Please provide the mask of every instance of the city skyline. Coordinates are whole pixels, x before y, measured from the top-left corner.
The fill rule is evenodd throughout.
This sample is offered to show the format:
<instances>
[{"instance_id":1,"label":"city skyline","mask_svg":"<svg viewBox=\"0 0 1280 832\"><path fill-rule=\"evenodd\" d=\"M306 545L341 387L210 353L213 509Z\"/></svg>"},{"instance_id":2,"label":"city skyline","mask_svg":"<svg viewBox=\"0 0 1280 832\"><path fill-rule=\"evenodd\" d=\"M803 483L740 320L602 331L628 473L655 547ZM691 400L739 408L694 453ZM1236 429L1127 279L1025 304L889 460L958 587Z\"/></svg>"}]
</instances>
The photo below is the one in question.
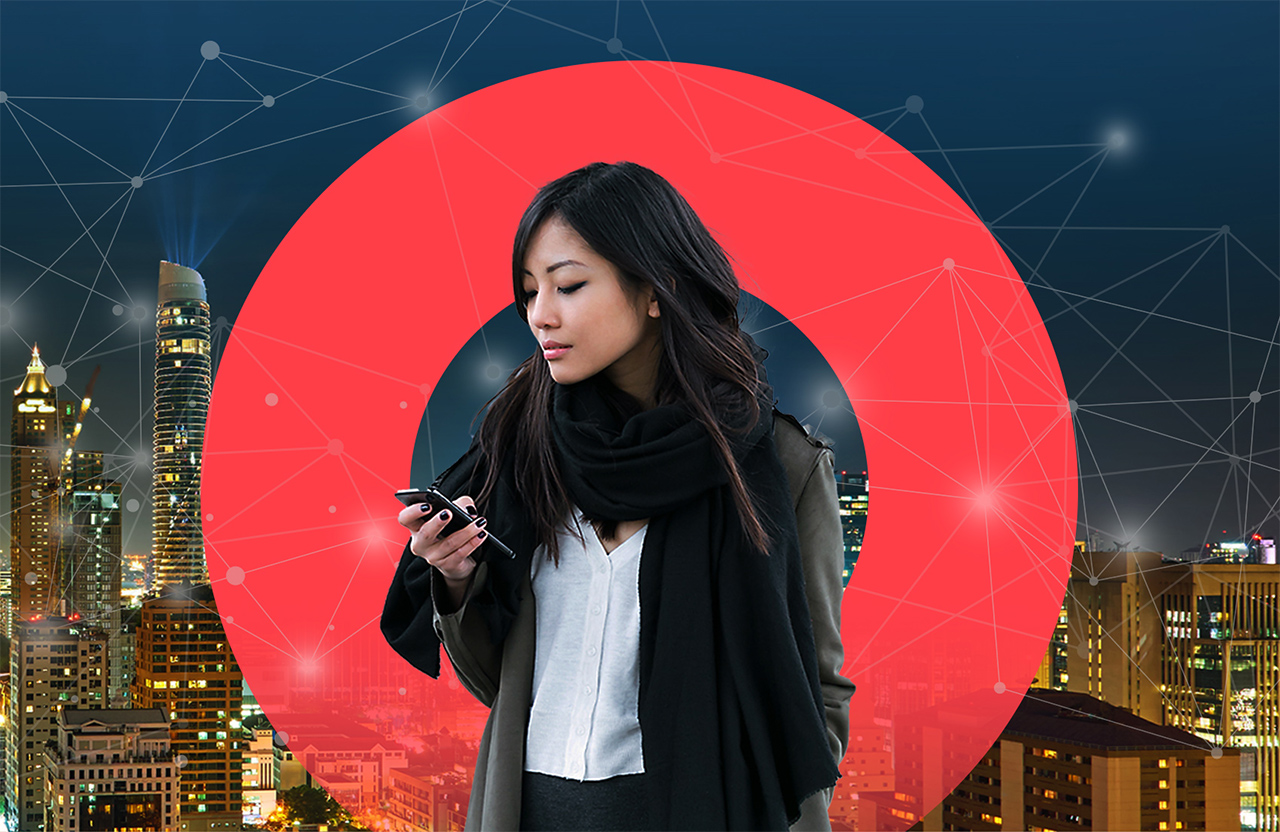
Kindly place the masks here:
<instances>
[{"instance_id":1,"label":"city skyline","mask_svg":"<svg viewBox=\"0 0 1280 832\"><path fill-rule=\"evenodd\" d=\"M400 128L471 91L525 73L590 61L672 60L724 66L789 84L855 113L928 164L990 228L1035 302L1061 366L1079 456L1079 538L1113 550L1178 552L1280 531L1280 389L1277 215L1280 13L1266 4L822 4L482 3L364 5L357 20L345 3L248 11L237 4L109 4L63 17L36 4L0 4L0 376L13 384L37 340L64 380L58 391L76 406L94 365L104 364L79 447L103 454L103 476L120 483L121 554L150 550L154 427L148 383L155 263L163 258L206 273L212 366L230 341L263 335L232 330L274 248L298 217L355 160ZM504 351L501 321L474 317L475 343L452 372L482 398L529 349ZM351 290L393 271L412 276L397 318L429 303L435 251L453 238L413 230L422 262L387 261L371 250L368 273L348 275ZM436 470L457 452L475 407L433 402L420 426L414 470ZM334 661L369 617L339 604L314 650L278 642L271 649L301 669ZM347 461L299 417L296 438L249 462L263 491L288 481L302 463L279 461L288 447ZM847 416L829 381L804 381L780 372L795 388L788 410L823 431ZM361 368L411 380L403 397L414 408L412 357L431 341L429 328L390 342ZM370 534L349 501L326 493L318 512L345 539ZM212 551L207 562L219 592L252 584L257 576ZM404 695L372 684L370 697L427 704L415 682ZM325 546L318 534L281 558L312 558ZM951 527L920 520L920 531L944 544ZM306 690L354 690L360 683L315 680ZM280 390L262 413L278 419L289 400ZM60 50L33 48L46 30L60 33ZM957 288L973 277L963 261L947 271ZM275 638L273 632L236 626L232 638ZM885 142L867 160L887 164L898 151ZM343 295L325 325L342 329ZM995 607L997 594L983 584L974 597ZM508 277L487 271L468 278L498 284ZM873 492L886 473L868 465ZM759 338L783 329L766 317ZM750 154L721 161L751 164Z\"/></svg>"}]
</instances>

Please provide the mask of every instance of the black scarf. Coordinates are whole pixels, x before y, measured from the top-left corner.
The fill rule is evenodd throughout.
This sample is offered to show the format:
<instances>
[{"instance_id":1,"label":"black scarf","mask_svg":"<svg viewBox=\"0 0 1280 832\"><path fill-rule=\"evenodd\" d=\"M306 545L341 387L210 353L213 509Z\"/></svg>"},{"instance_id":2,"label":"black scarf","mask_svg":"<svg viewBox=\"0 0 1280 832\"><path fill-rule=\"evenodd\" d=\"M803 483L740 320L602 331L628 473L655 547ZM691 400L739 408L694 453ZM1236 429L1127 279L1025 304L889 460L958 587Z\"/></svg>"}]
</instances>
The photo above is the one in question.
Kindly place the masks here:
<instances>
[{"instance_id":1,"label":"black scarf","mask_svg":"<svg viewBox=\"0 0 1280 832\"><path fill-rule=\"evenodd\" d=\"M665 405L628 416L611 385L598 379L554 388L552 430L561 470L572 500L590 517L621 521L649 518L640 564L639 709L651 829L784 829L799 817L802 799L835 783L839 775L829 749L791 495L773 439L772 393L760 362L764 352L751 343L759 364L761 417L745 435L729 434L738 464L772 544L767 557L751 549L740 527L726 472L709 436L682 405ZM485 511L491 531L518 553L516 559L490 558L489 581L468 607L485 616L496 644L505 638L520 606L519 589L537 544L522 510L509 461ZM432 626L425 563L406 550L383 612L382 629L392 646L418 668L438 677L439 644ZM474 447L441 477L438 487L447 494L475 493L483 479Z\"/></svg>"}]
</instances>

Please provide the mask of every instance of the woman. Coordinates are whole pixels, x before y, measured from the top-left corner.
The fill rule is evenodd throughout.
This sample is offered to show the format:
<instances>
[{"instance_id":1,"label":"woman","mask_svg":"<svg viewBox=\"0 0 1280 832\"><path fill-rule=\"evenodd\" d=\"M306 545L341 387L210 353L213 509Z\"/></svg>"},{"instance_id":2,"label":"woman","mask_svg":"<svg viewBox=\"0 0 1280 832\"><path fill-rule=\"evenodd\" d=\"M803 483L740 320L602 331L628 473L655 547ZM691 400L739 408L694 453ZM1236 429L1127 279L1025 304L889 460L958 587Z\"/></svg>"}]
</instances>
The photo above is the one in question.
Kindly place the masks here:
<instances>
[{"instance_id":1,"label":"woman","mask_svg":"<svg viewBox=\"0 0 1280 832\"><path fill-rule=\"evenodd\" d=\"M840 675L841 532L829 448L773 408L760 350L737 326L738 283L725 254L680 194L654 171L626 162L588 165L543 187L526 211L516 233L512 263L516 306L540 345L493 399L470 451L439 478L437 487L477 517L471 525L441 539L448 513L428 516L416 505L398 515L412 534L389 594L381 625L391 645L418 668L438 676L441 641L461 682L491 710L479 753L467 819L468 829L768 829L828 827L826 809L847 739L849 682ZM481 548L490 531L517 554L510 560Z\"/></svg>"}]
</instances>

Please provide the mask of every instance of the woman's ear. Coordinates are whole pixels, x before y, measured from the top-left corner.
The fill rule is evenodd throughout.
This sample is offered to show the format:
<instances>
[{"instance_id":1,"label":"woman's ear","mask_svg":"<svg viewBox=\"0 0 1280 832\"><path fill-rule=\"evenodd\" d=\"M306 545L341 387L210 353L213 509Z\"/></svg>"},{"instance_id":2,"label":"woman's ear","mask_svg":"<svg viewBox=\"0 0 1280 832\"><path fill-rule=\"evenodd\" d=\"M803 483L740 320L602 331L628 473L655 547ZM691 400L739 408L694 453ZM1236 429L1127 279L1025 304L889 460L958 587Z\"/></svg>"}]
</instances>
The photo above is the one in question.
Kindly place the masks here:
<instances>
[{"instance_id":1,"label":"woman's ear","mask_svg":"<svg viewBox=\"0 0 1280 832\"><path fill-rule=\"evenodd\" d=\"M655 292L650 286L649 293L648 316L654 318L660 317L660 310L657 297Z\"/></svg>"}]
</instances>

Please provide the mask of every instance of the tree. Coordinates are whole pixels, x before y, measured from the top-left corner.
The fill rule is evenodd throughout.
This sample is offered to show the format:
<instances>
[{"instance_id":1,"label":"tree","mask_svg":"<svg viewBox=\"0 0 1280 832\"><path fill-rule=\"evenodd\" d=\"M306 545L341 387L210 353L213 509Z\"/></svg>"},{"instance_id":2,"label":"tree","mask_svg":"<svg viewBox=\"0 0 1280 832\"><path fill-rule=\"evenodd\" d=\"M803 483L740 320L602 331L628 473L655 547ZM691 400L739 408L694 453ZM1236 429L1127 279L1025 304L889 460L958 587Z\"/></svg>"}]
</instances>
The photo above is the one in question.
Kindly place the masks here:
<instances>
[{"instance_id":1,"label":"tree","mask_svg":"<svg viewBox=\"0 0 1280 832\"><path fill-rule=\"evenodd\" d=\"M325 824L334 830L361 830L365 828L357 823L349 812L321 788L300 785L279 794L277 810L263 825L270 830L289 830L294 823L309 824Z\"/></svg>"}]
</instances>

